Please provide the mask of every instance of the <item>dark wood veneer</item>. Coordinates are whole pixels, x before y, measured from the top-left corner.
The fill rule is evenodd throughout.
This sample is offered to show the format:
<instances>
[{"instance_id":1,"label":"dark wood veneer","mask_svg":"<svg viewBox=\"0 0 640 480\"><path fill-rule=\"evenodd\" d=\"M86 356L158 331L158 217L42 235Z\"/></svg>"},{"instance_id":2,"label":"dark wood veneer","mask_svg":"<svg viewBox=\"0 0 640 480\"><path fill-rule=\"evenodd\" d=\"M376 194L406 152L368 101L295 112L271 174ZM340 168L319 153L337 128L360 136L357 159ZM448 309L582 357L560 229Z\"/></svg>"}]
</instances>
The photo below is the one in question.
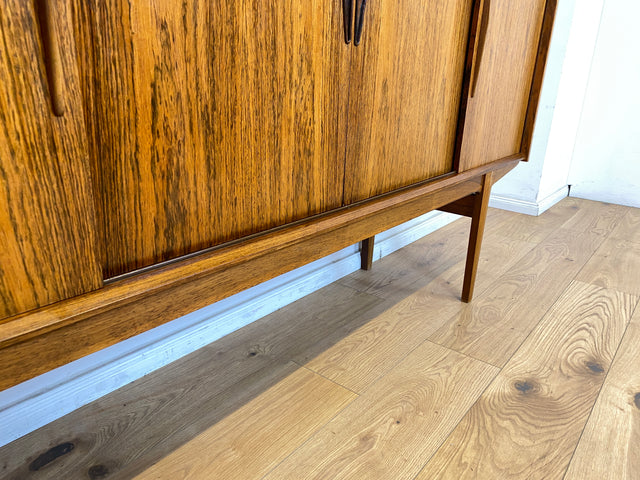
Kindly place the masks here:
<instances>
[{"instance_id":1,"label":"dark wood veneer","mask_svg":"<svg viewBox=\"0 0 640 480\"><path fill-rule=\"evenodd\" d=\"M67 26L71 24L70 12L65 6L67 2L56 2L60 7L45 12L32 1L16 0L0 0L0 319L40 307L101 287L102 279L95 248L95 229L90 177L88 167L87 141L83 124L74 41ZM59 54L54 61L48 54L54 46L42 47L42 34L49 35L46 28L40 29L37 21L39 16L55 29ZM53 116L52 97L64 96L67 115L60 117ZM64 90L57 77L55 82L48 82L46 63L56 72L65 71Z\"/></svg>"}]
</instances>

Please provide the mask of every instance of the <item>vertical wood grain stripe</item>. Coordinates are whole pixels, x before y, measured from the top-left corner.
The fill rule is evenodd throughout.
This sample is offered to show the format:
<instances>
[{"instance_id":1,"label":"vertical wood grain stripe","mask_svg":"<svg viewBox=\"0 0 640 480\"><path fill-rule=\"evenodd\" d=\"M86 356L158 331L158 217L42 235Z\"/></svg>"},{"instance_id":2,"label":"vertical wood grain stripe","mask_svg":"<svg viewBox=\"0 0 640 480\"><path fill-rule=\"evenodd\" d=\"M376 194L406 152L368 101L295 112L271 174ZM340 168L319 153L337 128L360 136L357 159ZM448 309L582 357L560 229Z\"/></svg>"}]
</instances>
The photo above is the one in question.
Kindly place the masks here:
<instances>
[{"instance_id":1,"label":"vertical wood grain stripe","mask_svg":"<svg viewBox=\"0 0 640 480\"><path fill-rule=\"evenodd\" d=\"M102 280L96 255L94 216L85 132L79 92L75 45L70 29L58 29L55 35L60 55L54 63L64 72L67 79L65 90L68 108L79 114L57 118L52 115L50 100L47 95L47 77L35 2L16 0L4 0L0 17L0 152L0 295L0 319L38 308L101 287ZM71 13L65 1L60 1L46 15L52 25L71 25Z\"/></svg>"}]
</instances>

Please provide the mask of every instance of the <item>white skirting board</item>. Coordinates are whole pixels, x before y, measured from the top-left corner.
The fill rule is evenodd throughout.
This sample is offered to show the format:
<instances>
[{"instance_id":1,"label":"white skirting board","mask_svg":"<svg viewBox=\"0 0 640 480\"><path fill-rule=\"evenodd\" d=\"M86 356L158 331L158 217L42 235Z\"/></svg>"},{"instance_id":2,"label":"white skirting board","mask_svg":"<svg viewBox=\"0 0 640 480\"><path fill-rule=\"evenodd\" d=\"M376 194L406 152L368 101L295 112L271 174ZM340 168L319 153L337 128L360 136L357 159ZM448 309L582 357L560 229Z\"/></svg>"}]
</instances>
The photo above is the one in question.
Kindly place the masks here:
<instances>
[{"instance_id":1,"label":"white skirting board","mask_svg":"<svg viewBox=\"0 0 640 480\"><path fill-rule=\"evenodd\" d=\"M360 258L358 245L354 245L216 303L34 378L0 393L0 447L85 405L242 327L359 269ZM458 216L441 212L431 212L376 236L374 259L378 259L454 221Z\"/></svg>"},{"instance_id":2,"label":"white skirting board","mask_svg":"<svg viewBox=\"0 0 640 480\"><path fill-rule=\"evenodd\" d=\"M564 198L568 196L569 192L568 186L564 186L545 198L534 202L496 195L491 195L488 206L533 216L538 216Z\"/></svg>"}]
</instances>

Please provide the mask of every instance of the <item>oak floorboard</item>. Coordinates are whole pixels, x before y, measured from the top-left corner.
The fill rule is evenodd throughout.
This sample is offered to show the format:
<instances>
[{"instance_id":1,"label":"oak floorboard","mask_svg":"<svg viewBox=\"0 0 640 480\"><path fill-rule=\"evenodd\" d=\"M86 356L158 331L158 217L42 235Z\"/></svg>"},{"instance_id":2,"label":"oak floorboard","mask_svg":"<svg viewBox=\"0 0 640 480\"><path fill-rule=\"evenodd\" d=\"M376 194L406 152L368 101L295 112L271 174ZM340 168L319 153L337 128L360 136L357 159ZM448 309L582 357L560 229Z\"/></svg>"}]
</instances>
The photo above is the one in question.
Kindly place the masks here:
<instances>
[{"instance_id":1,"label":"oak floorboard","mask_svg":"<svg viewBox=\"0 0 640 480\"><path fill-rule=\"evenodd\" d=\"M397 251L374 263L372 271L358 271L337 281L338 283L391 301L398 302L414 293L419 288L428 284L457 263L465 260L470 228L470 219L462 217L456 221ZM490 208L487 217L485 225L486 236L483 249L493 241L494 229L518 216L512 212ZM487 254L481 257L480 262L486 264ZM502 243L508 243L498 237L494 238ZM479 273L484 270L479 266Z\"/></svg>"},{"instance_id":2,"label":"oak floorboard","mask_svg":"<svg viewBox=\"0 0 640 480\"><path fill-rule=\"evenodd\" d=\"M640 295L640 237L632 241L617 238L610 236L603 243L577 276L576 279L583 282L614 289L636 295Z\"/></svg>"},{"instance_id":3,"label":"oak floorboard","mask_svg":"<svg viewBox=\"0 0 640 480\"><path fill-rule=\"evenodd\" d=\"M0 478L27 480L85 478L90 467L103 466L109 473L109 478L128 479L190 440L296 370L290 359L302 352L316 355L387 308L381 299L341 286L332 284L197 351L5 446L0 449ZM72 451L38 471L29 471L31 462L53 447L68 442L75 444Z\"/></svg>"},{"instance_id":4,"label":"oak floorboard","mask_svg":"<svg viewBox=\"0 0 640 480\"><path fill-rule=\"evenodd\" d=\"M469 231L469 221L462 218L393 253L378 261L374 261L372 270L366 271L360 270L337 281L337 283L350 287L368 294L375 295L388 300L397 301L413 293L414 283L419 280L426 284L460 261L464 260Z\"/></svg>"},{"instance_id":5,"label":"oak floorboard","mask_svg":"<svg viewBox=\"0 0 640 480\"><path fill-rule=\"evenodd\" d=\"M335 418L268 475L264 480L341 479L380 479L411 480L498 372L496 368L426 341L417 348L390 372L346 408Z\"/></svg>"},{"instance_id":6,"label":"oak floorboard","mask_svg":"<svg viewBox=\"0 0 640 480\"><path fill-rule=\"evenodd\" d=\"M429 340L494 365L503 366L563 291L604 240L602 236L592 233L580 233L559 229L550 235L489 287L485 292L458 315L454 316L430 336Z\"/></svg>"},{"instance_id":7,"label":"oak floorboard","mask_svg":"<svg viewBox=\"0 0 640 480\"><path fill-rule=\"evenodd\" d=\"M422 471L416 480L447 479L559 479L563 476L638 299L630 295L578 282L572 283L463 419Z\"/></svg>"},{"instance_id":8,"label":"oak floorboard","mask_svg":"<svg viewBox=\"0 0 640 480\"><path fill-rule=\"evenodd\" d=\"M640 451L637 447L640 443L640 373L637 367L640 363L640 308L636 307L635 314L626 331L620 346L569 466L565 480L630 480L637 479L640 472Z\"/></svg>"},{"instance_id":9,"label":"oak floorboard","mask_svg":"<svg viewBox=\"0 0 640 480\"><path fill-rule=\"evenodd\" d=\"M299 369L247 404L168 455L135 478L140 480L149 479L217 479L224 480L260 478L279 463L311 435L355 399L357 395L303 368Z\"/></svg>"},{"instance_id":10,"label":"oak floorboard","mask_svg":"<svg viewBox=\"0 0 640 480\"><path fill-rule=\"evenodd\" d=\"M491 231L495 233L517 239L538 243L555 230L559 228L578 212L579 208L574 199L566 198L538 216L527 215L510 212L510 218L491 230L486 230L487 232Z\"/></svg>"},{"instance_id":11,"label":"oak floorboard","mask_svg":"<svg viewBox=\"0 0 640 480\"><path fill-rule=\"evenodd\" d=\"M401 291L412 290L416 291L313 359L306 358L295 358L301 363L305 361L308 368L358 393L365 391L375 380L388 371L405 356L432 334L454 315L466 310L469 306L460 302L460 291L464 274L464 259L424 286L420 279ZM534 244L495 235L489 233L479 261L479 273L476 285L476 297L481 298L482 292L510 267L534 248ZM419 252L411 251L404 253L408 257L418 258ZM394 286L388 285L387 290L394 291Z\"/></svg>"},{"instance_id":12,"label":"oak floorboard","mask_svg":"<svg viewBox=\"0 0 640 480\"><path fill-rule=\"evenodd\" d=\"M445 278L448 271L430 283L428 287L405 299L306 363L306 367L357 393L363 392L380 377L384 375L421 343L449 317L465 307L453 293L449 295L438 295L437 291L443 291L450 285ZM455 266L458 278L463 269Z\"/></svg>"},{"instance_id":13,"label":"oak floorboard","mask_svg":"<svg viewBox=\"0 0 640 480\"><path fill-rule=\"evenodd\" d=\"M615 230L618 225L629 208L624 206L576 198L569 198L559 204L563 205L565 201L577 207L576 212L561 225L563 229L581 232L595 233L604 236L608 235Z\"/></svg>"},{"instance_id":14,"label":"oak floorboard","mask_svg":"<svg viewBox=\"0 0 640 480\"><path fill-rule=\"evenodd\" d=\"M640 242L640 208L629 208L616 227L611 233L610 237L637 242Z\"/></svg>"},{"instance_id":15,"label":"oak floorboard","mask_svg":"<svg viewBox=\"0 0 640 480\"><path fill-rule=\"evenodd\" d=\"M0 476L1 480L88 479L90 468L95 478L130 479L248 404L308 362L322 358L352 335L377 325L378 319L395 310L398 324L376 339L378 348L369 346L373 338L365 338L345 359L360 383L363 395L342 412L352 412L333 431L341 444L329 444L333 435L322 430L298 446L306 458L303 472L320 477L330 469L323 463L325 454L342 462L336 468L339 475L378 480L413 479L463 417L443 418L444 413L464 411L473 403L464 386L459 400L454 393L430 396L444 408L411 406L425 403L423 386L441 380L452 385L467 378L461 369L452 380L441 372L461 361L463 366L485 364L441 348L448 360L433 364L420 363L430 342L411 350L405 343L393 339L394 334L409 342L412 349L422 338L439 336L467 353L480 352L484 358L508 359L511 353L529 342L528 336L553 305L575 277L589 273L585 264L599 261L594 252L624 241L636 243L640 210L623 207L622 211L602 203L567 198L548 211L554 213L560 208L566 221L559 218L553 222L569 225L545 234L527 234L526 228L537 229L537 222L527 217L517 229L499 228L519 215L490 210L479 268L476 299L468 307L459 303L463 272L463 258L457 262L437 243L444 242L450 249L465 248L469 224L464 218L375 263L373 272L354 273L357 282L337 282L70 414L0 449ZM618 472L637 472L635 396L640 390L636 380L636 350L640 309L638 305L584 432L568 479L614 479ZM29 464L52 447L68 442L74 443L74 449L37 471L29 471ZM352 457L333 452L361 439ZM506 458L513 453L510 445L495 444L496 455ZM623 310L611 325L611 338L619 336L619 322L627 315ZM534 446L546 433L535 428L527 441ZM399 367L404 373L409 362L415 366L416 383L410 374L398 378ZM581 467L588 460L598 464L585 466L603 474L589 477ZM401 425L384 418L386 406L390 417L400 411ZM523 400L530 401L542 396L534 387ZM518 401L520 392L505 384L505 391ZM534 364L544 351L528 348ZM590 352L586 347L573 357L578 362ZM513 477L537 478L535 469L528 476L520 472ZM440 259L430 256L431 249L445 253ZM471 425L466 417L456 434ZM305 478L287 470L285 478ZM538 245L521 240L544 238ZM488 404L485 397L472 412ZM577 419L567 418L567 426L579 423ZM574 411L583 418L583 406ZM531 379L523 374L514 381ZM286 459L281 467L293 468ZM427 257L430 264L417 267ZM357 287L374 294L360 292L350 287ZM356 428L366 432L357 438ZM395 428L408 428L399 435ZM417 339L409 338L412 328ZM601 380L594 372L592 381Z\"/></svg>"}]
</instances>

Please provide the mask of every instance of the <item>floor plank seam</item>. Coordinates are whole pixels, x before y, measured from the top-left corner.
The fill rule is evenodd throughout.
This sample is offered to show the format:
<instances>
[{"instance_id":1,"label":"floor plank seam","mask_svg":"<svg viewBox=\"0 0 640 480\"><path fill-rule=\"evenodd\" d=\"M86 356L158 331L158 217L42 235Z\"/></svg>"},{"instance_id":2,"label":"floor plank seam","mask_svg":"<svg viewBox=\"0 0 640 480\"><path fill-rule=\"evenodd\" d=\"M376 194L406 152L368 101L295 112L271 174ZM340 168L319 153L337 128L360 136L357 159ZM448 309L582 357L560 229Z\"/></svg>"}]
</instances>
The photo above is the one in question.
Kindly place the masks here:
<instances>
[{"instance_id":1,"label":"floor plank seam","mask_svg":"<svg viewBox=\"0 0 640 480\"><path fill-rule=\"evenodd\" d=\"M301 365L301 364L294 360L289 360L294 364L300 368L304 369L342 388L358 396L358 398L361 394L341 384L310 368L305 365Z\"/></svg>"},{"instance_id":2,"label":"floor plank seam","mask_svg":"<svg viewBox=\"0 0 640 480\"><path fill-rule=\"evenodd\" d=\"M301 449L325 428L347 408L360 397L360 395L347 388L328 379L327 379L333 383L346 389L358 396L350 402L342 409L337 412L323 424L319 425L317 429L305 440L296 447L290 452L279 462L266 472L259 480L263 480L269 477L272 472L274 471L289 459L293 455ZM297 362L292 362L304 369L305 369L326 379L326 377L320 375L304 366L300 366Z\"/></svg>"},{"instance_id":3,"label":"floor plank seam","mask_svg":"<svg viewBox=\"0 0 640 480\"><path fill-rule=\"evenodd\" d=\"M493 377L490 382L488 382L486 386L478 396L474 402L469 407L460 418L460 420L454 425L452 427L450 431L434 451L432 454L421 467L417 474L408 480L414 480L419 477L422 472L435 455L437 454L442 447L448 440L459 425L464 420L471 410L480 400L489 388L495 381L502 371L502 368L490 365L498 369Z\"/></svg>"},{"instance_id":4,"label":"floor plank seam","mask_svg":"<svg viewBox=\"0 0 640 480\"><path fill-rule=\"evenodd\" d=\"M408 351L407 353L394 363L389 366L386 371L378 376L373 380L359 393L352 390L339 383L336 382L328 378L314 370L308 367L304 367L316 374L317 374L325 378L342 387L343 387L359 396L364 394L373 386L403 361L417 348L425 342L423 341L414 348Z\"/></svg>"},{"instance_id":5,"label":"floor plank seam","mask_svg":"<svg viewBox=\"0 0 640 480\"><path fill-rule=\"evenodd\" d=\"M591 255L584 262L578 271L567 283L567 284L555 301L541 314L538 320L531 328L520 344L514 350L510 356L504 361L502 365L497 365L478 359L473 356L454 349L451 349L470 358L501 369L512 359L515 354L527 340L531 334L538 326L542 320L561 297L573 280L574 282L580 273L602 245L608 236L603 236L602 240L594 249ZM550 237L556 233L554 229L548 232L539 242L530 242L536 244L528 253L542 244ZM480 298L490 289L491 285L489 284L479 294L476 295L476 299ZM506 269L502 274L503 275L509 272L514 265L516 265L518 261L526 257L523 255L517 259L510 268ZM453 318L459 314L455 314L450 318ZM447 348L444 345L439 345Z\"/></svg>"},{"instance_id":6,"label":"floor plank seam","mask_svg":"<svg viewBox=\"0 0 640 480\"><path fill-rule=\"evenodd\" d=\"M630 319L631 319L633 319L636 314L636 313L640 313L640 296L637 296L638 300L631 314ZM629 324L632 321L630 320ZM625 332L626 334L626 329Z\"/></svg>"},{"instance_id":7,"label":"floor plank seam","mask_svg":"<svg viewBox=\"0 0 640 480\"><path fill-rule=\"evenodd\" d=\"M418 344L412 349L411 349L403 356L396 362L391 365L386 371L377 377L364 389L363 393L367 391L384 377L390 372L392 371L416 350L429 341L426 337L423 341Z\"/></svg>"},{"instance_id":8,"label":"floor plank seam","mask_svg":"<svg viewBox=\"0 0 640 480\"><path fill-rule=\"evenodd\" d=\"M481 359L477 358L470 354L463 352L457 350L447 346L438 343L434 341L427 338L425 341L420 344L421 345L427 342L445 349L456 354L463 356L474 361L474 362L478 362L488 366L502 370L503 366L496 365Z\"/></svg>"},{"instance_id":9,"label":"floor plank seam","mask_svg":"<svg viewBox=\"0 0 640 480\"><path fill-rule=\"evenodd\" d=\"M612 234L618 224L619 223L615 223L612 228L610 232L605 235L598 235L601 239L597 246L589 257L583 264L580 269L576 274L574 278L577 278L585 267L593 258L605 242L607 240L611 238L616 238L611 236ZM575 232L580 234L588 232L584 231L583 232ZM571 231L576 231L574 230L568 229ZM617 219L620 220L620 218Z\"/></svg>"},{"instance_id":10,"label":"floor plank seam","mask_svg":"<svg viewBox=\"0 0 640 480\"><path fill-rule=\"evenodd\" d=\"M563 296L570 287L573 281L577 281L576 278L578 275L577 273L573 278L568 281L566 286L560 293L554 302L550 304L548 308L541 314L537 322L531 328L520 344L517 346L509 357L500 368L502 369L510 362L513 357L520 349L531 335L538 327L547 314L548 314Z\"/></svg>"},{"instance_id":11,"label":"floor plank seam","mask_svg":"<svg viewBox=\"0 0 640 480\"><path fill-rule=\"evenodd\" d=\"M620 348L626 335L634 315L640 304L640 299L638 299L634 308L625 327L625 331L621 337L611 361L608 369L601 384L597 394L587 416L577 441L572 452L566 467L562 480L564 480L569 470L578 447L581 441L585 430L591 418L594 409L599 399L612 367L617 357Z\"/></svg>"},{"instance_id":12,"label":"floor plank seam","mask_svg":"<svg viewBox=\"0 0 640 480\"><path fill-rule=\"evenodd\" d=\"M343 282L340 279L336 281L341 287L345 288L349 288L361 294L367 295L375 298L378 300L385 302L389 302L389 298L379 294L376 292L367 291L375 285L368 285L366 288L362 289L356 287Z\"/></svg>"},{"instance_id":13,"label":"floor plank seam","mask_svg":"<svg viewBox=\"0 0 640 480\"><path fill-rule=\"evenodd\" d=\"M138 470L153 478L153 465L193 441L173 465L182 464L198 478L235 478L271 480L278 478L368 478L386 480L412 480L432 478L607 478L638 461L634 435L640 379L633 368L640 354L635 337L640 336L640 296L636 246L640 244L640 210L620 212L604 204L571 200L544 218L495 213L487 235L472 309L456 308L465 258L454 261L447 249L461 248L462 219L453 223L447 234L407 245L406 254L377 262L378 272L354 272L289 311L275 312L277 330L266 320L260 328L222 340L216 348L205 347L196 359L176 368L168 368L154 380L97 402L94 408L82 409L1 451L0 477L21 478L82 478L91 464L110 469L113 477L127 478ZM561 374L537 377L537 359L548 345L578 345L580 354L567 360L572 380L577 379L557 412L568 416L553 418L556 395L563 394L564 351L545 357L545 369ZM255 423L240 413L219 429L219 423L295 373L310 383L284 383L297 395L289 401L278 393L257 402ZM75 450L40 473L28 472L31 460L62 440L73 442ZM527 422L518 434L521 456L509 445L510 431L487 434L495 419L513 413ZM445 356L442 374L455 374L440 391L422 390L424 377ZM519 379L534 375L532 397L524 400L522 411L505 409L502 402L520 399ZM413 406L429 416L429 423L395 422L398 412ZM597 311L573 309L573 286L587 305L601 296L606 300ZM201 460L228 449L210 449L218 443L232 446L212 471ZM606 370L595 377L579 368L593 357ZM500 287L503 283L534 297L526 303ZM339 403L329 405L317 388L331 392ZM581 331L577 341L560 343L560 337ZM217 374L210 372L211 360L223 362ZM580 313L579 323L567 320L566 312ZM524 467L511 473L505 459ZM322 320L337 310L339 315L326 326ZM202 416L202 408L213 407L220 412ZM206 431L214 431L205 442L197 439ZM277 445L283 431L293 433ZM299 326L290 320L304 314ZM522 280L508 275L524 271ZM444 417L441 404L451 408ZM263 407L273 414L261 416ZM549 448L546 439L559 445ZM162 445L169 438L180 440ZM493 465L494 457L504 462Z\"/></svg>"}]
</instances>

